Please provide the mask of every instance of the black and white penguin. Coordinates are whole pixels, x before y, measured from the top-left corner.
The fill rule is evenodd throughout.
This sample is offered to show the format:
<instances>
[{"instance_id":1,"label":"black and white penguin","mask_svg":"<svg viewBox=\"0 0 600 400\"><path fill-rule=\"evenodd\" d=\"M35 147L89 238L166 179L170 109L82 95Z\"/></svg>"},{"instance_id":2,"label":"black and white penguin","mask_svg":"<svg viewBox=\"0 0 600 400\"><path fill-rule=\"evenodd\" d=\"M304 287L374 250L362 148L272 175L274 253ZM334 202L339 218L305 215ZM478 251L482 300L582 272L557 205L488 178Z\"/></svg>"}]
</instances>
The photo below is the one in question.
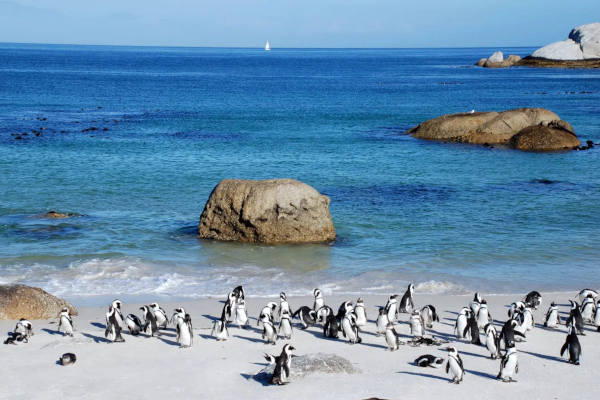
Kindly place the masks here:
<instances>
[{"instance_id":1,"label":"black and white penguin","mask_svg":"<svg viewBox=\"0 0 600 400\"><path fill-rule=\"evenodd\" d=\"M568 324L568 334L560 352L561 358L566 351L568 351L569 357L569 363L579 365L580 361L579 361L582 351L580 343L577 336L577 328L572 324Z\"/></svg>"},{"instance_id":2,"label":"black and white penguin","mask_svg":"<svg viewBox=\"0 0 600 400\"><path fill-rule=\"evenodd\" d=\"M584 323L592 323L594 318L595 310L596 306L594 298L592 294L588 294L588 297L585 298L581 305L581 315Z\"/></svg>"},{"instance_id":3,"label":"black and white penguin","mask_svg":"<svg viewBox=\"0 0 600 400\"><path fill-rule=\"evenodd\" d=\"M462 380L464 376L464 368L462 360L456 348L452 347L447 347L448 355L446 366L446 373L450 372L453 378L451 381L452 383L459 384Z\"/></svg>"},{"instance_id":4,"label":"black and white penguin","mask_svg":"<svg viewBox=\"0 0 600 400\"><path fill-rule=\"evenodd\" d=\"M479 333L479 328L477 323L477 319L471 310L468 317L468 323L463 332L463 337L467 338L467 333L469 333L471 337L471 344L481 345Z\"/></svg>"},{"instance_id":5,"label":"black and white penguin","mask_svg":"<svg viewBox=\"0 0 600 400\"><path fill-rule=\"evenodd\" d=\"M411 334L415 337L421 337L425 335L425 324L419 310L418 309L414 309L411 314L410 321Z\"/></svg>"},{"instance_id":6,"label":"black and white penguin","mask_svg":"<svg viewBox=\"0 0 600 400\"><path fill-rule=\"evenodd\" d=\"M476 316L477 318L477 322L479 329L484 329L487 324L494 321L490 313L487 304L487 300L483 299L480 304L480 306Z\"/></svg>"},{"instance_id":7,"label":"black and white penguin","mask_svg":"<svg viewBox=\"0 0 600 400\"><path fill-rule=\"evenodd\" d=\"M291 319L292 319L291 315L288 310L282 313L280 317L278 331L279 336L283 337L283 338L288 340L291 339L292 335L292 326Z\"/></svg>"},{"instance_id":8,"label":"black and white penguin","mask_svg":"<svg viewBox=\"0 0 600 400\"><path fill-rule=\"evenodd\" d=\"M580 309L578 303L571 300L569 300L571 304L570 314L567 320L566 325L573 325L577 329L577 333L581 335L585 335L584 328L584 324Z\"/></svg>"},{"instance_id":9,"label":"black and white penguin","mask_svg":"<svg viewBox=\"0 0 600 400\"><path fill-rule=\"evenodd\" d=\"M58 331L63 333L64 336L73 336L73 332L74 330L72 318L69 314L69 310L66 307L61 310L59 317Z\"/></svg>"},{"instance_id":10,"label":"black and white penguin","mask_svg":"<svg viewBox=\"0 0 600 400\"><path fill-rule=\"evenodd\" d=\"M122 327L124 323L124 320L122 310L122 303L119 299L115 299L111 304L111 305L115 310L115 318L119 326Z\"/></svg>"},{"instance_id":11,"label":"black and white penguin","mask_svg":"<svg viewBox=\"0 0 600 400\"><path fill-rule=\"evenodd\" d=\"M414 290L414 286L411 282L408 287L406 291L401 299L399 306L399 312L402 313L411 313L414 309L415 307L413 297Z\"/></svg>"},{"instance_id":12,"label":"black and white penguin","mask_svg":"<svg viewBox=\"0 0 600 400\"><path fill-rule=\"evenodd\" d=\"M302 324L302 329L306 329L310 326L316 325L317 316L317 312L309 307L307 306L302 306L296 310L292 316L292 318L298 317Z\"/></svg>"},{"instance_id":13,"label":"black and white penguin","mask_svg":"<svg viewBox=\"0 0 600 400\"><path fill-rule=\"evenodd\" d=\"M320 289L316 288L315 288L313 292L314 297L313 310L313 311L318 312L316 311L320 309L325 305L324 301L324 298ZM324 317L326 316L317 314L316 318L317 322L323 322L325 321ZM293 315L295 314L294 312Z\"/></svg>"},{"instance_id":14,"label":"black and white penguin","mask_svg":"<svg viewBox=\"0 0 600 400\"><path fill-rule=\"evenodd\" d=\"M485 335L486 341L486 347L490 353L492 359L496 359L499 355L500 345L500 339L495 327L492 323L488 323L484 328Z\"/></svg>"},{"instance_id":15,"label":"black and white penguin","mask_svg":"<svg viewBox=\"0 0 600 400\"><path fill-rule=\"evenodd\" d=\"M427 328L432 328L433 326L433 322L439 322L439 317L436 311L436 308L432 305L427 305L421 309L421 316L425 324L426 329Z\"/></svg>"},{"instance_id":16,"label":"black and white penguin","mask_svg":"<svg viewBox=\"0 0 600 400\"><path fill-rule=\"evenodd\" d=\"M480 293L476 292L473 299L469 305L469 307L474 315L477 316L481 303L483 300L482 295L481 297Z\"/></svg>"},{"instance_id":17,"label":"black and white penguin","mask_svg":"<svg viewBox=\"0 0 600 400\"><path fill-rule=\"evenodd\" d=\"M4 342L4 344L11 344L15 345L19 343L28 343L28 339L24 334L15 332L10 332L8 333L8 337Z\"/></svg>"},{"instance_id":18,"label":"black and white penguin","mask_svg":"<svg viewBox=\"0 0 600 400\"><path fill-rule=\"evenodd\" d=\"M191 316L185 312L184 308L181 307L174 309L175 313L173 316L172 320L176 327L176 340L182 348L191 347L193 343L193 330Z\"/></svg>"},{"instance_id":19,"label":"black and white penguin","mask_svg":"<svg viewBox=\"0 0 600 400\"><path fill-rule=\"evenodd\" d=\"M358 329L362 329L362 327L366 326L368 320L366 311L364 301L362 297L359 297L354 307L354 311L353 311L356 317L356 325L360 328Z\"/></svg>"},{"instance_id":20,"label":"black and white penguin","mask_svg":"<svg viewBox=\"0 0 600 400\"><path fill-rule=\"evenodd\" d=\"M229 339L229 334L227 326L227 318L226 314L227 304L223 308L222 313L220 319L214 321L213 326L211 332L211 336L214 336L217 341L223 341Z\"/></svg>"},{"instance_id":21,"label":"black and white penguin","mask_svg":"<svg viewBox=\"0 0 600 400\"><path fill-rule=\"evenodd\" d=\"M502 357L500 364L500 370L497 378L502 380L504 382L517 382L513 377L518 373L518 359L516 347L513 346L508 348L506 352Z\"/></svg>"},{"instance_id":22,"label":"black and white penguin","mask_svg":"<svg viewBox=\"0 0 600 400\"><path fill-rule=\"evenodd\" d=\"M245 292L242 285L238 285L240 286L235 287L232 292L236 300L245 300Z\"/></svg>"},{"instance_id":23,"label":"black and white penguin","mask_svg":"<svg viewBox=\"0 0 600 400\"><path fill-rule=\"evenodd\" d=\"M33 331L32 324L31 322L24 318L21 318L16 324L14 331L14 333L18 334L23 335L25 339L27 339L26 343L30 337L34 335Z\"/></svg>"},{"instance_id":24,"label":"black and white penguin","mask_svg":"<svg viewBox=\"0 0 600 400\"><path fill-rule=\"evenodd\" d=\"M385 311L387 316L387 320L391 323L393 323L397 320L399 311L398 296L397 294L394 294L390 295L385 306Z\"/></svg>"},{"instance_id":25,"label":"black and white penguin","mask_svg":"<svg viewBox=\"0 0 600 400\"><path fill-rule=\"evenodd\" d=\"M504 340L504 348L507 349L515 346L515 336L525 338L524 334L518 331L515 331L515 329L518 325L518 321L514 319L509 319L504 324L499 337L501 341Z\"/></svg>"},{"instance_id":26,"label":"black and white penguin","mask_svg":"<svg viewBox=\"0 0 600 400\"><path fill-rule=\"evenodd\" d=\"M376 335L379 336L386 333L387 326L391 323L388 318L387 314L386 309L385 307L379 307L379 311L378 316L376 320Z\"/></svg>"},{"instance_id":27,"label":"black and white penguin","mask_svg":"<svg viewBox=\"0 0 600 400\"><path fill-rule=\"evenodd\" d=\"M235 309L235 305L237 301L237 298L233 291L228 293L228 296L225 302L224 309L225 314L226 318L226 321L229 322L233 321L234 317Z\"/></svg>"},{"instance_id":28,"label":"black and white penguin","mask_svg":"<svg viewBox=\"0 0 600 400\"><path fill-rule=\"evenodd\" d=\"M260 313L257 320L257 325L258 327L259 323L264 321L265 317L267 317L270 321L273 326L275 322L275 312L277 308L277 303L273 302L268 302L263 308Z\"/></svg>"},{"instance_id":29,"label":"black and white penguin","mask_svg":"<svg viewBox=\"0 0 600 400\"><path fill-rule=\"evenodd\" d=\"M60 365L65 366L71 365L75 363L77 359L76 355L73 353L65 353L59 358L58 362Z\"/></svg>"},{"instance_id":30,"label":"black and white penguin","mask_svg":"<svg viewBox=\"0 0 600 400\"><path fill-rule=\"evenodd\" d=\"M237 299L235 306L235 313L234 311L235 317L233 323L239 326L239 328L246 329L249 323L249 319L247 314L246 303L244 299Z\"/></svg>"},{"instance_id":31,"label":"black and white penguin","mask_svg":"<svg viewBox=\"0 0 600 400\"><path fill-rule=\"evenodd\" d=\"M129 330L129 333L133 336L137 336L142 331L144 327L140 319L134 314L128 314L125 320L125 322Z\"/></svg>"},{"instance_id":32,"label":"black and white penguin","mask_svg":"<svg viewBox=\"0 0 600 400\"><path fill-rule=\"evenodd\" d=\"M515 314L520 324L514 329L524 334L529 331L532 330L535 325L533 314L531 307L526 306L517 314Z\"/></svg>"},{"instance_id":33,"label":"black and white penguin","mask_svg":"<svg viewBox=\"0 0 600 400\"><path fill-rule=\"evenodd\" d=\"M327 307L329 310L325 318L325 322L323 326L323 333L325 337L330 338L338 338L340 329L340 322L334 314L330 307L325 306L321 308Z\"/></svg>"},{"instance_id":34,"label":"black and white penguin","mask_svg":"<svg viewBox=\"0 0 600 400\"><path fill-rule=\"evenodd\" d=\"M262 321L263 327L262 336L263 340L265 340L267 344L275 345L277 340L277 333L273 321L266 315L262 315Z\"/></svg>"},{"instance_id":35,"label":"black and white penguin","mask_svg":"<svg viewBox=\"0 0 600 400\"><path fill-rule=\"evenodd\" d=\"M425 368L428 367L437 368L437 367L442 365L444 361L443 358L434 356L432 355L426 354L419 357L414 360L415 365L421 367Z\"/></svg>"},{"instance_id":36,"label":"black and white penguin","mask_svg":"<svg viewBox=\"0 0 600 400\"><path fill-rule=\"evenodd\" d=\"M400 339L397 331L392 323L388 323L387 327L386 328L385 337L387 346L390 351L395 351L399 349L400 344L404 344Z\"/></svg>"},{"instance_id":37,"label":"black and white penguin","mask_svg":"<svg viewBox=\"0 0 600 400\"><path fill-rule=\"evenodd\" d=\"M158 327L158 329L166 329L168 324L168 319L166 311L161 307L160 307L158 303L155 302L150 304L151 309L154 313L156 319L156 323Z\"/></svg>"},{"instance_id":38,"label":"black and white penguin","mask_svg":"<svg viewBox=\"0 0 600 400\"><path fill-rule=\"evenodd\" d=\"M542 303L542 295L537 291L531 291L526 295L524 303L528 306L535 310L539 309L538 308Z\"/></svg>"},{"instance_id":39,"label":"black and white penguin","mask_svg":"<svg viewBox=\"0 0 600 400\"><path fill-rule=\"evenodd\" d=\"M270 363L275 365L273 375L270 381L271 384L282 385L289 383L290 370L291 366L291 361L293 357L293 352L295 348L289 344L285 344L280 355L278 356L273 356L265 353L265 359Z\"/></svg>"},{"instance_id":40,"label":"black and white penguin","mask_svg":"<svg viewBox=\"0 0 600 400\"><path fill-rule=\"evenodd\" d=\"M560 323L560 319L558 307L556 306L555 302L552 302L546 314L544 325L545 327L552 328L556 328Z\"/></svg>"},{"instance_id":41,"label":"black and white penguin","mask_svg":"<svg viewBox=\"0 0 600 400\"><path fill-rule=\"evenodd\" d=\"M117 315L119 315L119 312L115 306L111 305L108 312L106 314L106 322L105 337L112 342L125 342L121 334L121 327L119 324Z\"/></svg>"},{"instance_id":42,"label":"black and white penguin","mask_svg":"<svg viewBox=\"0 0 600 400\"><path fill-rule=\"evenodd\" d=\"M345 338L347 338L350 344L361 343L362 341L359 335L359 331L356 325L356 317L353 312L353 307L352 303L348 301L349 302L345 302L345 313L341 323L342 327L342 332Z\"/></svg>"},{"instance_id":43,"label":"black and white penguin","mask_svg":"<svg viewBox=\"0 0 600 400\"><path fill-rule=\"evenodd\" d=\"M517 314L523 311L525 307L525 304L520 301L516 301L518 302L513 302L509 307L508 311L507 312L509 318L514 318L516 314Z\"/></svg>"},{"instance_id":44,"label":"black and white penguin","mask_svg":"<svg viewBox=\"0 0 600 400\"><path fill-rule=\"evenodd\" d=\"M280 295L280 302L278 310L278 315L280 319L282 315L282 314L286 313L290 316L293 314L290 308L285 292L281 292Z\"/></svg>"},{"instance_id":45,"label":"black and white penguin","mask_svg":"<svg viewBox=\"0 0 600 400\"><path fill-rule=\"evenodd\" d=\"M582 303L588 296L591 293L595 300L596 299L598 298L600 294L598 291L590 289L582 289L578 294L579 302Z\"/></svg>"},{"instance_id":46,"label":"black and white penguin","mask_svg":"<svg viewBox=\"0 0 600 400\"><path fill-rule=\"evenodd\" d=\"M454 328L456 335L457 339L461 339L465 337L465 329L469 326L468 323L469 315L471 314L471 310L467 307L463 307L460 311L457 317Z\"/></svg>"},{"instance_id":47,"label":"black and white penguin","mask_svg":"<svg viewBox=\"0 0 600 400\"><path fill-rule=\"evenodd\" d=\"M144 319L145 320L144 327L143 331L152 337L155 336L160 336L160 334L156 318L156 315L153 309L149 306L143 306L139 309L142 310Z\"/></svg>"}]
</instances>

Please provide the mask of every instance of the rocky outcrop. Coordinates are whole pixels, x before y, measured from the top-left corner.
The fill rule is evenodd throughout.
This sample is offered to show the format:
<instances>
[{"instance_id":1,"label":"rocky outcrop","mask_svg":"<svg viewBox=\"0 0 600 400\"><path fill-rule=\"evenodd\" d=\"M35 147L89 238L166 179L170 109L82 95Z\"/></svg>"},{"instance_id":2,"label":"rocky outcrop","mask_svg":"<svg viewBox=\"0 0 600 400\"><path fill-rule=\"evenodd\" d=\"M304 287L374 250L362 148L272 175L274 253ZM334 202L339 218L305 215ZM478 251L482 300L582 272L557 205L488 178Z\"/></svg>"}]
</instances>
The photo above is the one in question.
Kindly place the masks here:
<instances>
[{"instance_id":1,"label":"rocky outcrop","mask_svg":"<svg viewBox=\"0 0 600 400\"><path fill-rule=\"evenodd\" d=\"M77 310L69 303L50 294L39 288L15 284L17 285L0 285L0 320L5 319L16 320L23 318L32 320L56 318L64 307L68 307L72 315L77 315Z\"/></svg>"},{"instance_id":2,"label":"rocky outcrop","mask_svg":"<svg viewBox=\"0 0 600 400\"><path fill-rule=\"evenodd\" d=\"M319 193L310 186L292 179L274 179L261 181L249 180L233 180L227 179L220 182L213 190L201 216L198 231L201 238L218 240L268 244L326 242L334 240L336 235L329 209L329 198Z\"/></svg>"},{"instance_id":3,"label":"rocky outcrop","mask_svg":"<svg viewBox=\"0 0 600 400\"><path fill-rule=\"evenodd\" d=\"M540 149L528 148L524 145L513 146L517 149L531 151L550 151L548 143L560 143L558 139L540 140L545 133L554 137L558 136L557 130L567 131L579 144L572 127L565 121L560 120L559 116L548 110L540 108L522 108L501 112L475 112L446 115L426 121L406 132L417 138L429 140L477 144L496 145L508 145L512 138L527 128L541 126L551 130L538 129L538 140L532 141L528 139L526 143L538 144ZM563 141L566 147L570 147L570 142Z\"/></svg>"},{"instance_id":4,"label":"rocky outcrop","mask_svg":"<svg viewBox=\"0 0 600 400\"><path fill-rule=\"evenodd\" d=\"M293 380L299 379L315 373L326 374L353 374L361 372L356 368L346 359L334 354L317 353L313 354L309 354L293 357L290 370L290 379ZM269 382L274 370L274 365L269 365L253 376L254 379L263 383Z\"/></svg>"},{"instance_id":5,"label":"rocky outcrop","mask_svg":"<svg viewBox=\"0 0 600 400\"><path fill-rule=\"evenodd\" d=\"M581 143L575 135L570 125L562 121L554 121L548 124L542 124L528 127L522 130L510 139L509 144L512 148L524 151L541 152L547 152L564 151L576 149Z\"/></svg>"},{"instance_id":6,"label":"rocky outcrop","mask_svg":"<svg viewBox=\"0 0 600 400\"><path fill-rule=\"evenodd\" d=\"M483 58L478 61L475 65L487 68L504 68L509 67L520 63L521 57L517 55L509 55L505 60L502 51L497 51L488 58Z\"/></svg>"},{"instance_id":7,"label":"rocky outcrop","mask_svg":"<svg viewBox=\"0 0 600 400\"><path fill-rule=\"evenodd\" d=\"M38 218L60 219L70 218L75 217L81 216L81 214L64 212L60 212L52 210L46 213L37 215Z\"/></svg>"}]
</instances>

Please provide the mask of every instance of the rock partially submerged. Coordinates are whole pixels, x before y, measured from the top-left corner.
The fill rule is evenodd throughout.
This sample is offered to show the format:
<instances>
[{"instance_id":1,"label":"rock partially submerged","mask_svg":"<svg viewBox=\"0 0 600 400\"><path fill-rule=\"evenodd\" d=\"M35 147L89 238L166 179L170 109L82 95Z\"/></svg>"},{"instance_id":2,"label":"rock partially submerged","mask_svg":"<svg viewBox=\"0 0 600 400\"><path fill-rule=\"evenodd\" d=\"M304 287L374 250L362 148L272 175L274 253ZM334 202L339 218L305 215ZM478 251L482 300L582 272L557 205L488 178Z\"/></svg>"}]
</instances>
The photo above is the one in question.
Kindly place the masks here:
<instances>
[{"instance_id":1,"label":"rock partially submerged","mask_svg":"<svg viewBox=\"0 0 600 400\"><path fill-rule=\"evenodd\" d=\"M46 292L40 288L17 284L13 285L0 285L0 320L4 319L15 320L22 318L33 320L54 318L58 316L63 307L68 307L71 315L77 315L77 309L69 303Z\"/></svg>"},{"instance_id":2,"label":"rock partially submerged","mask_svg":"<svg viewBox=\"0 0 600 400\"><path fill-rule=\"evenodd\" d=\"M335 354L317 353L293 357L290 370L290 380L300 379L312 374L318 373L323 374L355 374L361 372L356 368L346 359ZM269 365L253 376L253 379L263 383L269 382L274 370L274 365Z\"/></svg>"},{"instance_id":3,"label":"rock partially submerged","mask_svg":"<svg viewBox=\"0 0 600 400\"><path fill-rule=\"evenodd\" d=\"M516 65L521 61L521 57L517 55L509 55L505 60L502 51L497 51L488 58L483 58L478 61L476 65L487 68L506 68L511 66Z\"/></svg>"},{"instance_id":4,"label":"rock partially submerged","mask_svg":"<svg viewBox=\"0 0 600 400\"><path fill-rule=\"evenodd\" d=\"M70 218L74 217L78 217L82 215L77 213L64 212L60 212L53 210L50 211L46 212L47 213L37 215L38 218L60 219Z\"/></svg>"},{"instance_id":5,"label":"rock partially submerged","mask_svg":"<svg viewBox=\"0 0 600 400\"><path fill-rule=\"evenodd\" d=\"M329 209L329 198L321 194L310 186L293 179L273 179L261 181L251 180L235 180L227 179L220 182L213 190L201 216L198 230L200 238L230 241L271 244L288 243L312 243L333 241L336 235Z\"/></svg>"},{"instance_id":6,"label":"rock partially submerged","mask_svg":"<svg viewBox=\"0 0 600 400\"><path fill-rule=\"evenodd\" d=\"M426 121L406 132L419 139L452 142L491 145L507 145L516 149L527 151L547 151L570 150L575 149L580 143L569 123L561 120L559 116L548 110L540 108L522 108L501 112L475 112L446 115ZM519 139L512 140L516 135L523 133Z\"/></svg>"}]
</instances>

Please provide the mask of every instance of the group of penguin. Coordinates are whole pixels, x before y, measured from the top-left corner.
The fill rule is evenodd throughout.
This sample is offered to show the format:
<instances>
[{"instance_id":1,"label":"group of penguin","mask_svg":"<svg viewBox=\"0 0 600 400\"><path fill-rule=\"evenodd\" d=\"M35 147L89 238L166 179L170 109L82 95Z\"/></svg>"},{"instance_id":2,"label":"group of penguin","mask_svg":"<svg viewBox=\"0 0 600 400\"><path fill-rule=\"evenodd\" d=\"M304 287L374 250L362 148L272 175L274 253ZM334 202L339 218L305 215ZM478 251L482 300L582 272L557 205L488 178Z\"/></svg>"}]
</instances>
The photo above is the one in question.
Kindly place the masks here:
<instances>
[{"instance_id":1,"label":"group of penguin","mask_svg":"<svg viewBox=\"0 0 600 400\"><path fill-rule=\"evenodd\" d=\"M479 293L475 293L473 300L459 311L454 326L454 332L458 340L468 339L474 345L485 345L492 359L500 359L500 370L497 378L505 382L515 382L514 376L518 373L518 359L516 343L524 340L528 331L535 327L533 312L543 303L540 292L532 291L523 300L512 303L508 310L508 318L498 333L486 302ZM360 297L356 302L344 301L336 311L326 304L319 288L313 290L314 300L312 307L304 305L293 312L283 291L279 303L269 302L263 307L257 319L257 325L262 324L262 337L265 343L275 345L279 337L289 340L292 336L292 319L299 319L302 329L321 324L325 338L338 338L340 333L352 344L361 343L360 333L368 321L364 300ZM394 294L389 297L385 305L380 307L376 321L376 336L384 335L387 347L391 351L398 350L400 345L439 345L448 341L427 335L426 331L439 321L439 316L434 305L417 308L413 299L414 285L410 284L402 297ZM124 342L122 327L126 325L131 335L136 336L143 333L151 337L161 335L160 330L166 329L169 323L174 325L177 333L176 340L181 347L191 347L193 343L193 332L191 316L181 307L175 309L170 320L165 310L155 302L141 307L143 321L133 313L123 317L121 300L111 302L106 317L105 337L112 342ZM559 354L568 353L570 363L580 365L581 345L577 335L585 335L584 323L594 324L600 333L600 293L590 289L583 289L578 294L579 302L572 300L569 315L565 322L569 332ZM243 329L247 329L249 322L243 286L238 286L227 295L220 317L213 322L211 334L218 342L229 339L228 324L234 324ZM276 366L270 383L281 384L289 383L289 374L294 347L286 343L279 356L265 354L265 359ZM452 346L447 346L446 373L451 373L453 383L460 383L464 376L464 366L457 349ZM21 318L4 343L8 344L27 343L33 334L32 322ZM412 340L402 342L395 328L401 313L410 313L409 322ZM59 316L58 331L73 337L74 326L68 308L63 308ZM557 328L561 321L557 305L552 301L546 313L544 327ZM445 362L443 358L427 354L417 358L414 362L418 367L439 367ZM485 336L485 343L481 342L480 333Z\"/></svg>"}]
</instances>

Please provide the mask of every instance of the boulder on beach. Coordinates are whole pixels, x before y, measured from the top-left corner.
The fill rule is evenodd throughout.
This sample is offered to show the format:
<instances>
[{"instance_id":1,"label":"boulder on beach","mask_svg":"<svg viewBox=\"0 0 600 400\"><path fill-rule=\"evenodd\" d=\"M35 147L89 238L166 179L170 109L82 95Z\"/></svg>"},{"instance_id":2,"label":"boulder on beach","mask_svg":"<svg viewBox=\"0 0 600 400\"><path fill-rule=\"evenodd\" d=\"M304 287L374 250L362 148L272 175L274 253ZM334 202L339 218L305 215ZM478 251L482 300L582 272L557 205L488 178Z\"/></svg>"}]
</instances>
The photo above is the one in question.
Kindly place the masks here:
<instances>
[{"instance_id":1,"label":"boulder on beach","mask_svg":"<svg viewBox=\"0 0 600 400\"><path fill-rule=\"evenodd\" d=\"M198 230L200 238L228 241L271 244L292 243L309 243L328 242L335 239L336 233L329 210L330 199L308 185L292 179L248 180L224 179L214 188L201 215Z\"/></svg>"},{"instance_id":2,"label":"boulder on beach","mask_svg":"<svg viewBox=\"0 0 600 400\"><path fill-rule=\"evenodd\" d=\"M542 124L525 128L511 138L509 144L512 148L524 151L541 152L552 152L557 151L572 150L576 148L581 144L569 124L565 125L563 121L554 121L548 124Z\"/></svg>"},{"instance_id":3,"label":"boulder on beach","mask_svg":"<svg viewBox=\"0 0 600 400\"><path fill-rule=\"evenodd\" d=\"M290 380L299 379L314 373L329 374L355 374L361 371L355 368L349 360L334 354L318 353L295 356L292 360L290 371ZM274 365L270 364L252 377L259 382L265 383L269 382L274 372Z\"/></svg>"},{"instance_id":4,"label":"boulder on beach","mask_svg":"<svg viewBox=\"0 0 600 400\"><path fill-rule=\"evenodd\" d=\"M478 61L475 65L487 68L506 68L517 64L521 59L521 57L516 55L510 55L505 59L501 51L497 51L488 58L483 58Z\"/></svg>"},{"instance_id":5,"label":"boulder on beach","mask_svg":"<svg viewBox=\"0 0 600 400\"><path fill-rule=\"evenodd\" d=\"M558 127L562 130L568 131L578 142L572 127L566 121L562 121L558 115L548 110L540 108L522 108L500 112L475 112L446 115L426 121L406 132L419 139L476 144L497 144L501 145L508 144L511 139L526 128L539 126L546 127ZM539 150L527 149L529 151L549 151L545 142L539 140L530 143L536 143L541 146ZM555 137L557 132L539 129L539 135L550 134ZM525 150L520 145L514 148Z\"/></svg>"},{"instance_id":6,"label":"boulder on beach","mask_svg":"<svg viewBox=\"0 0 600 400\"><path fill-rule=\"evenodd\" d=\"M43 319L48 319L57 317L63 308L67 307L72 315L77 315L77 309L69 303L48 293L40 288L17 284L11 285L0 285L0 320L16 320L23 318L32 320Z\"/></svg>"}]
</instances>

